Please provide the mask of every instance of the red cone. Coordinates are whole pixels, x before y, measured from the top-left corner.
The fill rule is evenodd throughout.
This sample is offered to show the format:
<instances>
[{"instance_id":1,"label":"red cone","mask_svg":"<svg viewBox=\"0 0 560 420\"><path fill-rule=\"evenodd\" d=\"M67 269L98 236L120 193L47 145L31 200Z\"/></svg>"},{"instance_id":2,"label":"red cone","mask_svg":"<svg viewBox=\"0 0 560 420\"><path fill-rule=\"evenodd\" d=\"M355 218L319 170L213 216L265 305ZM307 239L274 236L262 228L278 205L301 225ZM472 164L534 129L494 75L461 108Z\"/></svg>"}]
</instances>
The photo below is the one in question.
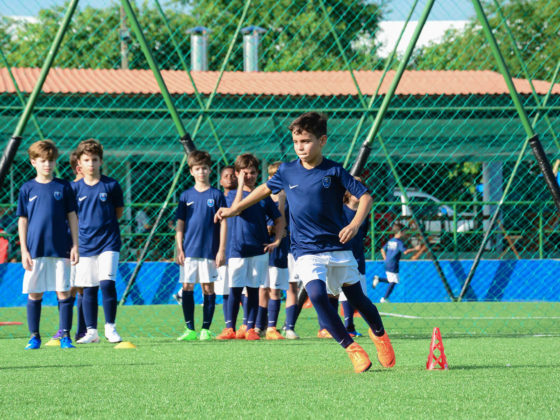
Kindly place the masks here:
<instances>
[{"instance_id":1,"label":"red cone","mask_svg":"<svg viewBox=\"0 0 560 420\"><path fill-rule=\"evenodd\" d=\"M430 347L428 359L426 367L429 370L447 370L448 366L445 354L442 340L440 331L437 326L433 331Z\"/></svg>"}]
</instances>

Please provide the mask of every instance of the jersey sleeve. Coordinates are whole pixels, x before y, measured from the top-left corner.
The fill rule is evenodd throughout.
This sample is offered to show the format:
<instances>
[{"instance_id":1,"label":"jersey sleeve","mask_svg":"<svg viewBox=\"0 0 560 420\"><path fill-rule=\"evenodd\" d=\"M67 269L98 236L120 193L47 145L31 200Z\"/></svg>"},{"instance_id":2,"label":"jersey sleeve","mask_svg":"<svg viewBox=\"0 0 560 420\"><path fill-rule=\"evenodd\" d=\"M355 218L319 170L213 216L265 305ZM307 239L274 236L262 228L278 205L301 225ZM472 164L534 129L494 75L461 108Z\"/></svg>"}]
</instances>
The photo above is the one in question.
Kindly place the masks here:
<instances>
[{"instance_id":1,"label":"jersey sleeve","mask_svg":"<svg viewBox=\"0 0 560 420\"><path fill-rule=\"evenodd\" d=\"M398 249L400 252L404 252L406 251L406 247L402 241L399 241L398 244Z\"/></svg>"},{"instance_id":2,"label":"jersey sleeve","mask_svg":"<svg viewBox=\"0 0 560 420\"><path fill-rule=\"evenodd\" d=\"M282 169L284 165L280 165L280 166L275 174L268 180L266 184L268 188L272 191L273 195L278 193L282 190L284 189L284 185L282 177L282 173L283 173Z\"/></svg>"},{"instance_id":3,"label":"jersey sleeve","mask_svg":"<svg viewBox=\"0 0 560 420\"><path fill-rule=\"evenodd\" d=\"M116 208L124 207L124 203L123 192L121 187L119 183L115 181L114 184L112 191L112 198L113 206Z\"/></svg>"},{"instance_id":4,"label":"jersey sleeve","mask_svg":"<svg viewBox=\"0 0 560 420\"><path fill-rule=\"evenodd\" d=\"M67 182L64 186L64 197L65 201L66 213L76 212L77 211L77 207L76 198L73 190L70 184Z\"/></svg>"},{"instance_id":5,"label":"jersey sleeve","mask_svg":"<svg viewBox=\"0 0 560 420\"><path fill-rule=\"evenodd\" d=\"M185 221L186 219L186 198L184 192L180 197L177 208L176 213L176 219Z\"/></svg>"},{"instance_id":6,"label":"jersey sleeve","mask_svg":"<svg viewBox=\"0 0 560 420\"><path fill-rule=\"evenodd\" d=\"M19 192L18 203L16 214L16 216L21 217L28 217L27 209L27 205L28 195L27 191L25 188L21 188Z\"/></svg>"},{"instance_id":7,"label":"jersey sleeve","mask_svg":"<svg viewBox=\"0 0 560 420\"><path fill-rule=\"evenodd\" d=\"M273 221L282 216L273 200L269 197L268 196L265 200L265 207L264 205L266 215Z\"/></svg>"},{"instance_id":8,"label":"jersey sleeve","mask_svg":"<svg viewBox=\"0 0 560 420\"><path fill-rule=\"evenodd\" d=\"M342 184L345 189L351 193L354 197L359 198L365 193L367 192L367 188L351 176L348 171L341 167L340 170L340 179Z\"/></svg>"},{"instance_id":9,"label":"jersey sleeve","mask_svg":"<svg viewBox=\"0 0 560 420\"><path fill-rule=\"evenodd\" d=\"M231 207L232 204L235 199L235 198L237 191L238 190L231 190L228 194L226 198L226 207Z\"/></svg>"}]
</instances>

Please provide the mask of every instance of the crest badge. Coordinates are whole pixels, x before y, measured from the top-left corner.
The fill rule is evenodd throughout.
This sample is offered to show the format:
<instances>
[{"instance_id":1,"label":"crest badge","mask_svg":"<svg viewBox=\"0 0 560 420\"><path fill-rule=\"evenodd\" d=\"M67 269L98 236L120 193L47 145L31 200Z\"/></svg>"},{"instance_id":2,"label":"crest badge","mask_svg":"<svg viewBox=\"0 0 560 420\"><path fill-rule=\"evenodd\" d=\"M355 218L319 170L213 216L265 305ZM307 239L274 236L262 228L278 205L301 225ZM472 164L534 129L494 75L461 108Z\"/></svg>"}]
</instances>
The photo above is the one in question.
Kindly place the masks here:
<instances>
[{"instance_id":1,"label":"crest badge","mask_svg":"<svg viewBox=\"0 0 560 420\"><path fill-rule=\"evenodd\" d=\"M327 176L322 179L322 184L324 188L329 188L331 185L331 177L329 176Z\"/></svg>"},{"instance_id":2,"label":"crest badge","mask_svg":"<svg viewBox=\"0 0 560 420\"><path fill-rule=\"evenodd\" d=\"M208 199L207 202L207 206L210 207L214 207L215 203L215 200L213 199Z\"/></svg>"},{"instance_id":3,"label":"crest badge","mask_svg":"<svg viewBox=\"0 0 560 420\"><path fill-rule=\"evenodd\" d=\"M101 193L100 192L99 197L102 202L106 202L107 200L107 193Z\"/></svg>"},{"instance_id":4,"label":"crest badge","mask_svg":"<svg viewBox=\"0 0 560 420\"><path fill-rule=\"evenodd\" d=\"M60 191L55 191L54 193L54 197L57 201L61 199L62 197L62 192Z\"/></svg>"}]
</instances>

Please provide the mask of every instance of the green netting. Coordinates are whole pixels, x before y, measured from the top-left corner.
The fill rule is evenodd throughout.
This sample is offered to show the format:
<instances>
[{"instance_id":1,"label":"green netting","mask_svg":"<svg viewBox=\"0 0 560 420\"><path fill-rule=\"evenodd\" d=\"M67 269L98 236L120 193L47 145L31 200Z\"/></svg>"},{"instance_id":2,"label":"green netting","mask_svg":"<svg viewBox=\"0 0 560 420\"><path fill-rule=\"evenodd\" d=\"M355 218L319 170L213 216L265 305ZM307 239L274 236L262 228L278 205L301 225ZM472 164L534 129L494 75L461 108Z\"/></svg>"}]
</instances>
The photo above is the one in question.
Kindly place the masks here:
<instances>
[{"instance_id":1,"label":"green netting","mask_svg":"<svg viewBox=\"0 0 560 420\"><path fill-rule=\"evenodd\" d=\"M411 228L410 244L422 243L420 230L424 231L436 258L456 262L473 259L479 250L489 222L510 178L511 184L496 225L484 249L483 260L517 261L537 259L544 263L560 256L558 214L530 150L523 155L518 170L514 168L527 136L509 93L484 93L485 86L470 94L397 95L392 99L379 131L399 178L405 188L418 223L414 223L404 205L385 153L376 139L363 175L375 201L371 216L373 223L366 242L366 256L377 262L393 221L402 221ZM237 27L262 26L258 64L260 72L316 72L396 69L403 58L403 48L395 56L383 54L378 35L387 19L400 20L418 19L427 2L399 1L378 2L277 0L257 1L163 1L163 17L155 1L133 5L141 27L160 69L182 70L190 64L191 49L189 28L208 26L208 70L243 72L242 34L234 37ZM107 150L103 172L119 180L125 192L122 262L136 262L149 235L137 227L136 214L144 209L153 223L169 195L169 208L165 210L143 261L169 261L173 259L173 210L180 191L193 184L184 169L175 188L170 191L184 156L177 129L161 94L58 93L41 93L23 135L23 141L1 190L3 225L11 244L9 260L19 261L14 211L19 186L34 175L25 155L27 147L42 136L53 139L63 152L59 162L61 176L71 179L67 158L80 141L92 137L100 139ZM385 96L359 95L372 86L357 86L353 92L339 96L247 94L175 94L171 96L186 131L193 134L197 148L210 151L216 163L215 172L243 152L253 152L265 163L295 158L287 126L293 118L308 110L320 110L329 115L329 138L326 156L352 166ZM483 1L483 6L512 77L536 83L537 93L524 92L519 98L531 121L538 115L534 130L539 136L557 174L560 155L560 94L557 87L542 106L560 61L560 49L557 38L560 27L560 5L552 0ZM150 69L119 1L108 1L97 8L80 3L54 62L54 67L80 69ZM0 69L41 68L68 3L36 0L22 4L0 0L0 47L5 58ZM416 49L406 68L415 71L500 71L470 1L455 3L436 1L427 23L447 19L455 7L463 10L468 22L462 29L448 30L442 38ZM17 95L6 89L0 93L0 133L4 147L15 130L24 107ZM559 300L558 277L547 271L547 294L529 294L529 300ZM412 311L415 296L403 294L401 304ZM506 281L502 289L531 287L524 283L514 286ZM192 81L184 71L185 88L192 87ZM430 261L426 251L412 258ZM458 295L464 275L452 287ZM7 73L3 72L5 86L12 86ZM430 301L432 295L427 291L420 301ZM29 96L29 90L23 91L24 102Z\"/></svg>"}]
</instances>

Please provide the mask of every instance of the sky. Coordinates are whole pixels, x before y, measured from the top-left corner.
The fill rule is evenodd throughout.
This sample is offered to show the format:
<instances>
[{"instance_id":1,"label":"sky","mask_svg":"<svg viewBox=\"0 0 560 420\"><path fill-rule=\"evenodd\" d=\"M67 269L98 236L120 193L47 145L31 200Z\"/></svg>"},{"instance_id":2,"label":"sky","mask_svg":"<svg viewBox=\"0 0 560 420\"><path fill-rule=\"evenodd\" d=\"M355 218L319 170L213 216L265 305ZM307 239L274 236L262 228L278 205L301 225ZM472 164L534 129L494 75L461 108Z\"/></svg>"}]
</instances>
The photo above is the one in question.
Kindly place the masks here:
<instances>
[{"instance_id":1,"label":"sky","mask_svg":"<svg viewBox=\"0 0 560 420\"><path fill-rule=\"evenodd\" d=\"M474 15L474 10L470 0L436 0L433 8L430 14L430 20L465 20ZM39 9L56 5L62 5L66 2L63 0L0 0L0 15L21 16L32 16L36 15ZM386 11L384 20L404 20L414 2L413 0L372 0L376 3L386 5ZM79 0L79 6L90 5L96 7L105 7L112 3L116 3L118 0ZM417 6L412 19L414 20L418 19L427 0L420 0ZM163 6L169 1L166 0L159 0ZM145 0L138 0L142 2Z\"/></svg>"}]
</instances>

